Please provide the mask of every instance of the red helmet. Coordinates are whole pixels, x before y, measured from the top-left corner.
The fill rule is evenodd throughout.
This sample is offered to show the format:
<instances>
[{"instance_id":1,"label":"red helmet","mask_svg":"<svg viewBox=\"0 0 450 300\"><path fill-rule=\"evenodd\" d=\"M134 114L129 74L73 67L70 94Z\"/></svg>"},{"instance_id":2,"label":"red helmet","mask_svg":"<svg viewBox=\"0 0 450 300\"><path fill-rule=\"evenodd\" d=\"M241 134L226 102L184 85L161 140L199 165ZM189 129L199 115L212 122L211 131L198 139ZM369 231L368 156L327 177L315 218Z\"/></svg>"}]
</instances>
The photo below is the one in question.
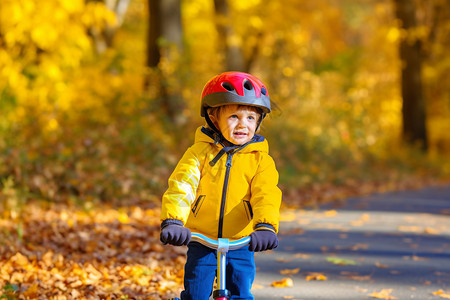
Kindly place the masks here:
<instances>
[{"instance_id":1,"label":"red helmet","mask_svg":"<svg viewBox=\"0 0 450 300\"><path fill-rule=\"evenodd\" d=\"M239 72L225 72L214 77L208 81L203 89L201 104L201 115L203 118L206 114L205 112L207 108L230 104L239 104L259 107L263 110L263 114L269 113L271 109L270 101L268 92L264 84L257 78L250 74Z\"/></svg>"}]
</instances>

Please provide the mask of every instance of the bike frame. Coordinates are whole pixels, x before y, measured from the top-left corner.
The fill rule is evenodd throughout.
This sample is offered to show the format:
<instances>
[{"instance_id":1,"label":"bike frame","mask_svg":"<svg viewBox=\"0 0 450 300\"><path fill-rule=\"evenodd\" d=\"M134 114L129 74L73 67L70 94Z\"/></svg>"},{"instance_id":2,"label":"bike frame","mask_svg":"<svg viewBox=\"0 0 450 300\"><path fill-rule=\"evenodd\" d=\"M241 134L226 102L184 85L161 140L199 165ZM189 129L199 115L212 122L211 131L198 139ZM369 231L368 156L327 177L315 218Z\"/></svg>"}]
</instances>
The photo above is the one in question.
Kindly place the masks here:
<instances>
[{"instance_id":1,"label":"bike frame","mask_svg":"<svg viewBox=\"0 0 450 300\"><path fill-rule=\"evenodd\" d=\"M212 249L217 250L217 287L213 294L213 298L216 300L225 300L230 299L230 294L226 287L226 253L230 250L235 250L245 246L249 244L251 238L248 236L235 241L229 241L229 239L220 238L217 240L212 239L198 233L191 233L191 240L199 243Z\"/></svg>"}]
</instances>

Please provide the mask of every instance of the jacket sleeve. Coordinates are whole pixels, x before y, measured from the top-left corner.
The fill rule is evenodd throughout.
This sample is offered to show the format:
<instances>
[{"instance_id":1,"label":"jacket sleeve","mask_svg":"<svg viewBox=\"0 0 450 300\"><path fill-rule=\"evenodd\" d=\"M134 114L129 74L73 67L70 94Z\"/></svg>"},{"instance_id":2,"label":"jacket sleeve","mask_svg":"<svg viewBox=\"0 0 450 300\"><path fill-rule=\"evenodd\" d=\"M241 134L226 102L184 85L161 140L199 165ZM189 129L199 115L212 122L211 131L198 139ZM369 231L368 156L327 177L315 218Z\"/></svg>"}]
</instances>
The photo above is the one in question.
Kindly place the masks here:
<instances>
[{"instance_id":1,"label":"jacket sleeve","mask_svg":"<svg viewBox=\"0 0 450 300\"><path fill-rule=\"evenodd\" d=\"M278 234L280 209L282 197L282 193L278 186L279 175L274 162L272 158L267 154L262 159L257 173L253 179L251 185L251 202L253 213L254 229L266 229L273 230Z\"/></svg>"},{"instance_id":2,"label":"jacket sleeve","mask_svg":"<svg viewBox=\"0 0 450 300\"><path fill-rule=\"evenodd\" d=\"M200 178L201 170L201 164L199 159L195 152L194 147L190 147L185 153L177 165L175 169L169 178L168 183L168 189L164 194L162 199L161 216L161 220L162 222L168 219L180 220L185 225L189 214L191 205L194 202Z\"/></svg>"}]
</instances>

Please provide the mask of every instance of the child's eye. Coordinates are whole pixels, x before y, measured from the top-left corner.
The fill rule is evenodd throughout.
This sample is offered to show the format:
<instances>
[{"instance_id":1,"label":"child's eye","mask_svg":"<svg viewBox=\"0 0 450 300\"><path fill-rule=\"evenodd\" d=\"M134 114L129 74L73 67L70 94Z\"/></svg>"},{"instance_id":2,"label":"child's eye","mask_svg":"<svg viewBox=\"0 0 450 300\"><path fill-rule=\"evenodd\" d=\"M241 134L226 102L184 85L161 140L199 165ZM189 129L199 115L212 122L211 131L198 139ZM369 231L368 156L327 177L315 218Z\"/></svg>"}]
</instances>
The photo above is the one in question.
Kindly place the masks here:
<instances>
[{"instance_id":1,"label":"child's eye","mask_svg":"<svg viewBox=\"0 0 450 300\"><path fill-rule=\"evenodd\" d=\"M251 120L255 120L255 117L253 116L249 116L248 119Z\"/></svg>"}]
</instances>

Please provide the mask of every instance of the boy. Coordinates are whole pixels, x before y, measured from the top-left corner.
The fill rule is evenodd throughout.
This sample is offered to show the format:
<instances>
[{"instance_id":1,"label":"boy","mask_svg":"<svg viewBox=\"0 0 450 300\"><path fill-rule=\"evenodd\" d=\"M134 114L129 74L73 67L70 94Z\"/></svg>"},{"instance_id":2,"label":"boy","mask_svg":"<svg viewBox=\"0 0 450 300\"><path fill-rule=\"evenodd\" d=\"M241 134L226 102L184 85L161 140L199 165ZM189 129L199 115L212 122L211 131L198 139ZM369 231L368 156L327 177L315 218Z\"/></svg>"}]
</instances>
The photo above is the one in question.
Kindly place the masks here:
<instances>
[{"instance_id":1,"label":"boy","mask_svg":"<svg viewBox=\"0 0 450 300\"><path fill-rule=\"evenodd\" d=\"M179 246L188 244L187 261L185 267L184 290L181 294L181 300L205 300L209 299L213 284L217 265L216 251L195 242L189 243L192 230L214 239L223 238L234 240L251 235L250 247L229 251L227 255L227 288L232 294L231 299L254 299L250 291L255 275L254 251L264 251L278 247L277 237L281 199L281 192L278 187L278 174L273 160L268 153L268 144L264 137L255 134L266 114L271 112L270 100L267 90L260 80L250 74L239 72L226 72L212 78L205 86L202 93L201 116L205 117L208 127L198 128L195 135L195 143L187 150L169 179L169 187L163 197L161 216L161 243Z\"/></svg>"}]
</instances>

